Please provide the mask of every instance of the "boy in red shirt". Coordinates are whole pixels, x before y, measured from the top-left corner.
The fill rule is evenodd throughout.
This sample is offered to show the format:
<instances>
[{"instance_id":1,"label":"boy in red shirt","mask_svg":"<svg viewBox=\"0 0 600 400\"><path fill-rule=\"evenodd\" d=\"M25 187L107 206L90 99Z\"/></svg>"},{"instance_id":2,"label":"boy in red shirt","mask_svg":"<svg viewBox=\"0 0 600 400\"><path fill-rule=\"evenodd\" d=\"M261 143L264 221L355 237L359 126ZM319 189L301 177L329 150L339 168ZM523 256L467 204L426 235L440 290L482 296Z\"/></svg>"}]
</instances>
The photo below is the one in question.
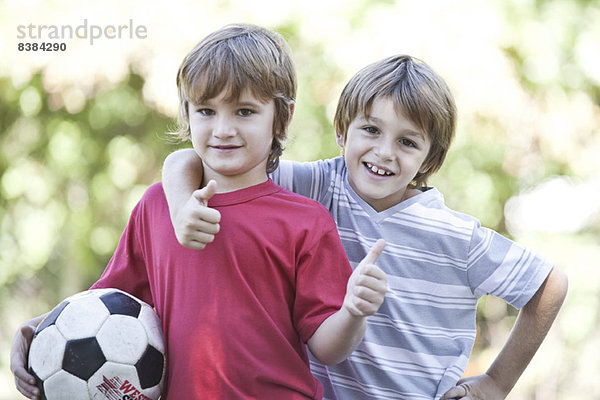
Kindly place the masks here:
<instances>
[{"instance_id":1,"label":"boy in red shirt","mask_svg":"<svg viewBox=\"0 0 600 400\"><path fill-rule=\"evenodd\" d=\"M305 343L321 363L334 364L346 359L363 337L366 317L376 312L383 301L387 287L386 276L374 263L385 244L380 240L353 274L329 212L318 203L282 189L268 178L267 173L276 168L286 130L293 114L296 85L294 68L285 43L279 35L259 27L248 25L232 25L209 35L186 56L178 72L177 81L180 98L180 137L191 140L195 151L203 161L205 190L203 200L220 215L219 235L201 251L179 246L172 228L167 203L160 182L151 186L134 209L114 255L102 276L91 288L115 287L127 291L155 307L161 318L165 335L168 363L164 399L320 399L324 389L310 373ZM24 367L26 354L38 317L24 324L15 337L10 365L21 393L31 398L40 395Z\"/></svg>"}]
</instances>

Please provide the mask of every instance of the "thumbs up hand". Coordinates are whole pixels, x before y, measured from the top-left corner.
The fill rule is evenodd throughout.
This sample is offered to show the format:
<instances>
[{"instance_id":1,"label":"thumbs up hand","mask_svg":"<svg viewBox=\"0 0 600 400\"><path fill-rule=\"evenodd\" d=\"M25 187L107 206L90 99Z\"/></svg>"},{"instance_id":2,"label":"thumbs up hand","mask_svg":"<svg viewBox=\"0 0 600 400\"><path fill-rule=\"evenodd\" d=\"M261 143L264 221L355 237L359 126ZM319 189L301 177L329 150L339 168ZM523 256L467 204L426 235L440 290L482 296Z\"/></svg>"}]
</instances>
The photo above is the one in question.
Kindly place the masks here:
<instances>
[{"instance_id":1,"label":"thumbs up hand","mask_svg":"<svg viewBox=\"0 0 600 400\"><path fill-rule=\"evenodd\" d=\"M199 250L205 248L207 244L212 242L216 233L218 233L220 228L219 224L221 217L219 211L208 207L208 202L212 196L216 193L217 187L217 182L211 179L206 186L201 189L194 191L192 195L181 209L176 214L173 223L175 234L180 244L186 247Z\"/></svg>"},{"instance_id":2,"label":"thumbs up hand","mask_svg":"<svg viewBox=\"0 0 600 400\"><path fill-rule=\"evenodd\" d=\"M354 270L347 284L347 290L343 305L352 315L360 317L368 316L374 314L379 308L383 302L387 289L387 275L374 264L386 245L384 239L379 239L373 246L365 257Z\"/></svg>"},{"instance_id":3,"label":"thumbs up hand","mask_svg":"<svg viewBox=\"0 0 600 400\"><path fill-rule=\"evenodd\" d=\"M193 192L192 196L199 201L202 205L206 207L209 201L217 191L217 182L211 179L206 186L200 189Z\"/></svg>"}]
</instances>

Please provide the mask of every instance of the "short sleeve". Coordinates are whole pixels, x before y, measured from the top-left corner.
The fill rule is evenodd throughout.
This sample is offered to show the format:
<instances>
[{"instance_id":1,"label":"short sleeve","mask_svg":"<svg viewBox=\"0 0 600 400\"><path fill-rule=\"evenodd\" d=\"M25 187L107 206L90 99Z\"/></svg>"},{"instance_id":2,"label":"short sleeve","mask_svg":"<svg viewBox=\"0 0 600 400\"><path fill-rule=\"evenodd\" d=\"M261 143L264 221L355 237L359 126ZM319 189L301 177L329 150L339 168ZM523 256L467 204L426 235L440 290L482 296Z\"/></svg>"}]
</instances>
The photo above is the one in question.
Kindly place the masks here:
<instances>
[{"instance_id":1,"label":"short sleeve","mask_svg":"<svg viewBox=\"0 0 600 400\"><path fill-rule=\"evenodd\" d=\"M491 295L501 298L518 309L524 306L533 296L545 280L554 265L530 250L508 239L494 231L477 225L472 236L468 257L467 274L474 294L478 296Z\"/></svg>"},{"instance_id":2,"label":"short sleeve","mask_svg":"<svg viewBox=\"0 0 600 400\"><path fill-rule=\"evenodd\" d=\"M318 229L321 233L315 236L311 247L305 250L298 261L296 288L296 295L293 313L295 326L301 338L306 343L323 321L341 308L346 291L347 282L352 272L334 223L327 212L326 218L322 219L322 228Z\"/></svg>"},{"instance_id":3,"label":"short sleeve","mask_svg":"<svg viewBox=\"0 0 600 400\"><path fill-rule=\"evenodd\" d=\"M293 192L323 203L322 199L326 195L332 184L331 176L335 171L335 158L328 160L322 160L311 162L298 162L281 160L278 169L271 174L272 180L277 184Z\"/></svg>"}]
</instances>

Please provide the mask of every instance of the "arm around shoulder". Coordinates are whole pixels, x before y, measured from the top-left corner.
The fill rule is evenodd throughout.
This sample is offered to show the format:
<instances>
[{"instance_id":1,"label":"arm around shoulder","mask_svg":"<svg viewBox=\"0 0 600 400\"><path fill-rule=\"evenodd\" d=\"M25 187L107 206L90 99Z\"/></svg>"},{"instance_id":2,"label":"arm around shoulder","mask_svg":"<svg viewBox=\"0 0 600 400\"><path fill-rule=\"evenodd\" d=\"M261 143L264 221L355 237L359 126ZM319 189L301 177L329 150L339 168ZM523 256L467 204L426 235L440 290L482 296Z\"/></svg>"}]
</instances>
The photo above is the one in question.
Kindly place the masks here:
<instances>
[{"instance_id":1,"label":"arm around shoulder","mask_svg":"<svg viewBox=\"0 0 600 400\"><path fill-rule=\"evenodd\" d=\"M181 245L194 249L200 250L214 240L214 236L219 230L220 213L216 210L208 207L208 201L215 193L218 185L213 181L208 182L202 189L196 189L201 185L203 174L202 162L193 149L183 149L171 153L165 160L163 168L162 181L163 189L169 208L169 213L176 237Z\"/></svg>"},{"instance_id":2,"label":"arm around shoulder","mask_svg":"<svg viewBox=\"0 0 600 400\"><path fill-rule=\"evenodd\" d=\"M173 152L166 157L163 164L162 177L162 182L172 219L176 211L184 205L191 196L194 191L201 185L202 177L202 163L193 149L182 149Z\"/></svg>"}]
</instances>

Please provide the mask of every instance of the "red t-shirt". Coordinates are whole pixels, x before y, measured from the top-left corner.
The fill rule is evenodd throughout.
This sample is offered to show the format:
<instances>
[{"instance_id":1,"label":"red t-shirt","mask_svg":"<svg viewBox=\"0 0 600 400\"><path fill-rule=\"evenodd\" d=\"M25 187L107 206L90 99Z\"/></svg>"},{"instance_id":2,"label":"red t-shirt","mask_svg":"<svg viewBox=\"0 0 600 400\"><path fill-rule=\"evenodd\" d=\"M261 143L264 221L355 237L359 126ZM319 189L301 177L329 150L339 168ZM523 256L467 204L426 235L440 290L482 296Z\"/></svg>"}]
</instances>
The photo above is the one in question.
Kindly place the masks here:
<instances>
[{"instance_id":1,"label":"red t-shirt","mask_svg":"<svg viewBox=\"0 0 600 400\"><path fill-rule=\"evenodd\" d=\"M221 212L220 231L204 250L183 248L176 240L169 216L168 206L160 182L151 186L134 209L116 250L101 278L93 287L114 287L127 291L154 306L161 318L166 342L168 362L167 378L163 396L165 400L195 399L321 399L322 387L310 373L305 343L324 320L340 308L351 271L334 223L328 211L318 203L287 191L269 181L234 192L216 194L208 204Z\"/></svg>"}]
</instances>

